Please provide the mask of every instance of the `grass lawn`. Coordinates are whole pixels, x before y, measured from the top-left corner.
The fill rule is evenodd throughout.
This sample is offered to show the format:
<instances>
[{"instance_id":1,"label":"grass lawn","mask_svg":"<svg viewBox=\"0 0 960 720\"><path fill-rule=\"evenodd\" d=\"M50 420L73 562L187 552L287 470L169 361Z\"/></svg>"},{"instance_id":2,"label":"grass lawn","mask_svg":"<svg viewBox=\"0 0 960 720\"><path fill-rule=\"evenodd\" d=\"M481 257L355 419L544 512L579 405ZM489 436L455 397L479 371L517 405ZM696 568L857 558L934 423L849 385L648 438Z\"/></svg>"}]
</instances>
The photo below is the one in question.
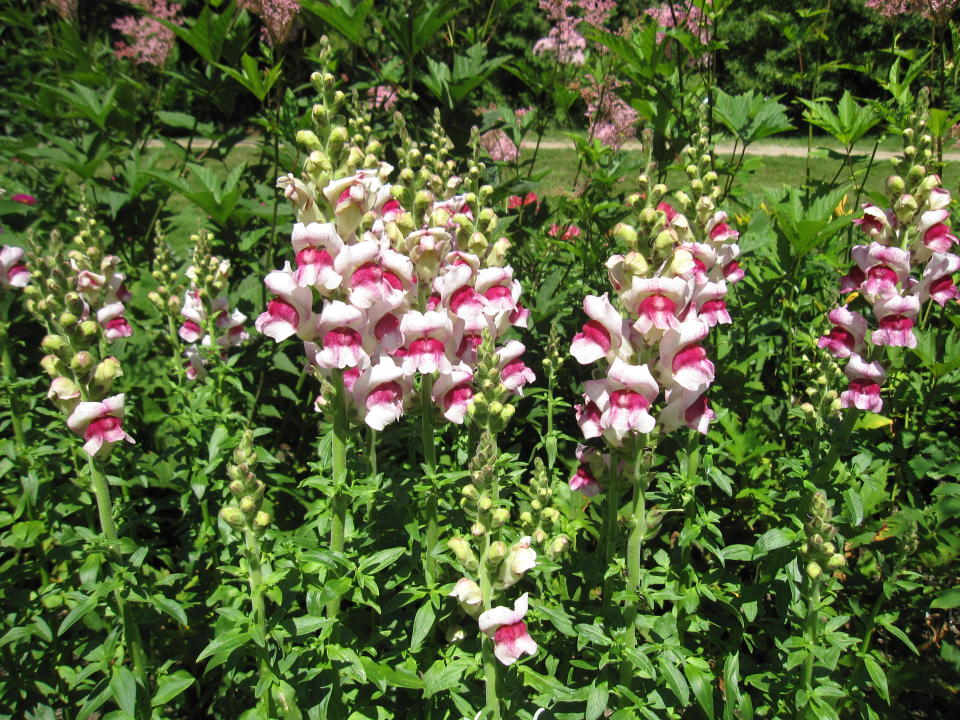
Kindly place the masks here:
<instances>
[{"instance_id":1,"label":"grass lawn","mask_svg":"<svg viewBox=\"0 0 960 720\"><path fill-rule=\"evenodd\" d=\"M739 180L748 191L757 191L763 188L777 188L784 184L799 186L804 182L806 175L806 157L780 156L748 156L748 167L752 170L739 174ZM545 194L555 194L571 192L578 167L578 158L575 152L571 149L540 149L537 158L536 171L547 171L540 190ZM831 182L842 167L842 162L826 157L813 156L810 160L810 176L813 181ZM887 160L877 160L871 169L866 185L867 191L882 192L886 178L892 171L891 161ZM947 163L944 174L944 186L955 194L960 180L960 163ZM668 172L667 184L679 186L684 180L681 172ZM639 164L644 160L641 152L628 152L628 158ZM866 169L868 160L862 160L854 166L861 175ZM622 182L625 190L632 184L634 172ZM838 181L849 180L849 171L844 169ZM532 150L524 149L523 158L532 157ZM723 160L729 160L729 156L721 156Z\"/></svg>"}]
</instances>

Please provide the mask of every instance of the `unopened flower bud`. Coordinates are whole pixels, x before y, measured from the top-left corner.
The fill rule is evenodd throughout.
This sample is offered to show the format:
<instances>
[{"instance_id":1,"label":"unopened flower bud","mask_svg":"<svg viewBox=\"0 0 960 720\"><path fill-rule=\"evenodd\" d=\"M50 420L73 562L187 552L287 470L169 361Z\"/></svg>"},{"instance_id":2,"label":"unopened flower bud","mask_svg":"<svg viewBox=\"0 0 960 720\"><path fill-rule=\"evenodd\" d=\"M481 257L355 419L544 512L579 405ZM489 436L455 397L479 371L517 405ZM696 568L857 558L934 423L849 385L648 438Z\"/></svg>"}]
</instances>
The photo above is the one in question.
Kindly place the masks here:
<instances>
[{"instance_id":1,"label":"unopened flower bud","mask_svg":"<svg viewBox=\"0 0 960 720\"><path fill-rule=\"evenodd\" d=\"M239 508L244 515L251 516L257 509L257 502L252 496L246 495L239 501Z\"/></svg>"},{"instance_id":2,"label":"unopened flower bud","mask_svg":"<svg viewBox=\"0 0 960 720\"><path fill-rule=\"evenodd\" d=\"M812 561L807 564L806 569L806 574L811 580L815 580L819 578L822 573L822 569L816 561Z\"/></svg>"},{"instance_id":3,"label":"unopened flower bud","mask_svg":"<svg viewBox=\"0 0 960 720\"><path fill-rule=\"evenodd\" d=\"M471 535L475 537L479 537L483 536L486 531L486 527L483 523L478 521L472 524L470 531Z\"/></svg>"},{"instance_id":4,"label":"unopened flower bud","mask_svg":"<svg viewBox=\"0 0 960 720\"><path fill-rule=\"evenodd\" d=\"M826 564L828 569L832 570L836 570L846 565L846 558L841 554L837 553L831 555L828 559Z\"/></svg>"},{"instance_id":5,"label":"unopened flower bud","mask_svg":"<svg viewBox=\"0 0 960 720\"><path fill-rule=\"evenodd\" d=\"M272 519L269 513L261 510L256 513L253 524L255 530L264 531L270 524Z\"/></svg>"},{"instance_id":6,"label":"unopened flower bud","mask_svg":"<svg viewBox=\"0 0 960 720\"><path fill-rule=\"evenodd\" d=\"M485 562L490 570L495 570L507 555L508 551L507 545L501 541L492 542L485 556Z\"/></svg>"},{"instance_id":7,"label":"unopened flower bud","mask_svg":"<svg viewBox=\"0 0 960 720\"><path fill-rule=\"evenodd\" d=\"M612 232L613 236L622 242L628 247L632 249L636 249L638 235L636 230L630 225L623 223L619 223L613 228Z\"/></svg>"},{"instance_id":8,"label":"unopened flower bud","mask_svg":"<svg viewBox=\"0 0 960 720\"><path fill-rule=\"evenodd\" d=\"M114 379L123 375L121 365L118 359L112 356L104 359L97 365L94 374L94 382L102 388L109 389Z\"/></svg>"},{"instance_id":9,"label":"unopened flower bud","mask_svg":"<svg viewBox=\"0 0 960 720\"><path fill-rule=\"evenodd\" d=\"M487 495L482 495L477 502L477 507L479 511L483 513L488 512L492 509L493 505L493 500Z\"/></svg>"},{"instance_id":10,"label":"unopened flower bud","mask_svg":"<svg viewBox=\"0 0 960 720\"><path fill-rule=\"evenodd\" d=\"M96 363L95 357L90 353L86 351L81 351L76 353L69 363L72 370L78 373L84 373L89 371Z\"/></svg>"},{"instance_id":11,"label":"unopened flower bud","mask_svg":"<svg viewBox=\"0 0 960 720\"><path fill-rule=\"evenodd\" d=\"M917 211L918 207L917 201L912 195L904 194L895 202L894 211L898 219L903 223L908 222Z\"/></svg>"},{"instance_id":12,"label":"unopened flower bud","mask_svg":"<svg viewBox=\"0 0 960 720\"><path fill-rule=\"evenodd\" d=\"M466 633L463 627L459 625L453 625L448 627L445 633L445 638L448 643L453 644L459 643L466 637Z\"/></svg>"},{"instance_id":13,"label":"unopened flower bud","mask_svg":"<svg viewBox=\"0 0 960 720\"><path fill-rule=\"evenodd\" d=\"M564 535L560 535L552 539L547 550L547 554L550 559L554 560L566 553L570 545L570 541L568 537Z\"/></svg>"},{"instance_id":14,"label":"unopened flower bud","mask_svg":"<svg viewBox=\"0 0 960 720\"><path fill-rule=\"evenodd\" d=\"M296 142L305 147L310 151L322 149L322 145L316 134L310 130L300 130L296 135Z\"/></svg>"},{"instance_id":15,"label":"unopened flower bud","mask_svg":"<svg viewBox=\"0 0 960 720\"><path fill-rule=\"evenodd\" d=\"M890 195L896 198L903 194L905 192L906 188L904 180L900 175L893 175L887 178L887 190Z\"/></svg>"},{"instance_id":16,"label":"unopened flower bud","mask_svg":"<svg viewBox=\"0 0 960 720\"><path fill-rule=\"evenodd\" d=\"M54 355L45 355L40 362L41 366L48 375L52 377L56 377L63 374L64 367L62 361Z\"/></svg>"},{"instance_id":17,"label":"unopened flower bud","mask_svg":"<svg viewBox=\"0 0 960 720\"><path fill-rule=\"evenodd\" d=\"M221 511L221 517L231 526L237 529L243 528L246 522L243 512L237 507L232 505L223 508Z\"/></svg>"},{"instance_id":18,"label":"unopened flower bud","mask_svg":"<svg viewBox=\"0 0 960 720\"><path fill-rule=\"evenodd\" d=\"M478 489L472 484L467 484L461 491L461 493L464 497L474 501L478 499L479 495Z\"/></svg>"},{"instance_id":19,"label":"unopened flower bud","mask_svg":"<svg viewBox=\"0 0 960 720\"><path fill-rule=\"evenodd\" d=\"M500 507L494 510L491 515L491 528L496 529L502 527L509 521L510 513L508 508Z\"/></svg>"},{"instance_id":20,"label":"unopened flower bud","mask_svg":"<svg viewBox=\"0 0 960 720\"><path fill-rule=\"evenodd\" d=\"M52 353L60 353L64 351L68 348L67 342L63 336L52 334L45 336L41 343L41 348Z\"/></svg>"},{"instance_id":21,"label":"unopened flower bud","mask_svg":"<svg viewBox=\"0 0 960 720\"><path fill-rule=\"evenodd\" d=\"M238 479L234 479L228 486L229 490L234 497L238 499L245 494L246 490L244 483Z\"/></svg>"}]
</instances>

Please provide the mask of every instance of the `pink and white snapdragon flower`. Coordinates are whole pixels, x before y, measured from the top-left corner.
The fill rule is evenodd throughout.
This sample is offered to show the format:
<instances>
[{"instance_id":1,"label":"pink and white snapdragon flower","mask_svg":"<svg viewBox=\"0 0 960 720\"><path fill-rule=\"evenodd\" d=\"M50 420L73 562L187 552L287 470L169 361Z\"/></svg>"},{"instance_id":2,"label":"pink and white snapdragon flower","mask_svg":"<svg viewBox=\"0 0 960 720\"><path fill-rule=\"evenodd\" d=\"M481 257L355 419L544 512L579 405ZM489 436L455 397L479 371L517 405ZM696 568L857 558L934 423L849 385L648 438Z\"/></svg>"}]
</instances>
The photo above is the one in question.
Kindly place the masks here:
<instances>
[{"instance_id":1,"label":"pink and white snapdragon flower","mask_svg":"<svg viewBox=\"0 0 960 720\"><path fill-rule=\"evenodd\" d=\"M80 402L74 408L67 421L68 426L73 432L82 435L85 441L83 448L91 457L101 457L107 454L116 443L123 441L134 443L134 439L123 430L122 423L124 412L124 394L106 398L100 402Z\"/></svg>"},{"instance_id":2,"label":"pink and white snapdragon flower","mask_svg":"<svg viewBox=\"0 0 960 720\"><path fill-rule=\"evenodd\" d=\"M460 179L452 177L442 198L429 194L415 221L412 209L400 205L401 190L387 183L393 167L383 163L317 186L306 173L303 180L287 176L277 181L293 204L297 219L291 239L297 265L268 273L265 283L274 296L254 324L258 330L279 342L296 334L304 342L307 361L320 376L351 372L348 399L354 418L379 431L400 418L411 403L417 377L431 379L431 397L444 419L462 424L471 398L476 351L484 332L499 340L511 327L525 327L528 314L520 303L521 288L510 267L500 263L506 240L475 246L475 228L480 211L475 196L454 194ZM523 344L511 339L498 348L503 385L516 394L536 378L522 360Z\"/></svg>"},{"instance_id":3,"label":"pink and white snapdragon flower","mask_svg":"<svg viewBox=\"0 0 960 720\"><path fill-rule=\"evenodd\" d=\"M609 258L607 265L617 305L607 295L586 297L582 305L589 319L573 339L570 352L583 365L602 364L585 384L584 403L577 406L578 422L586 439L602 436L613 447L623 447L629 438L654 432L657 427L666 432L685 426L705 434L713 417L706 394L715 377L715 368L703 344L713 326L732 322L725 300L729 286L740 278L727 270L740 251L735 242L739 234L731 228L723 211L699 212L694 224L669 204L660 203L656 209L647 208L642 212L661 247L660 253L649 260L635 250ZM570 485L596 491L583 462ZM636 245L637 233L632 227L621 225L613 233Z\"/></svg>"},{"instance_id":4,"label":"pink and white snapdragon flower","mask_svg":"<svg viewBox=\"0 0 960 720\"><path fill-rule=\"evenodd\" d=\"M494 607L480 614L478 621L480 631L493 639L495 656L503 665L510 666L524 655L534 656L539 647L529 634L524 618L529 608L528 594L524 593L515 601L513 609L501 606Z\"/></svg>"},{"instance_id":5,"label":"pink and white snapdragon flower","mask_svg":"<svg viewBox=\"0 0 960 720\"><path fill-rule=\"evenodd\" d=\"M952 277L960 270L960 257L951 251L958 241L948 226L950 193L941 187L939 177L931 175L919 182L914 195L902 194L895 198L897 210L884 210L869 203L862 205L863 215L853 221L869 240L868 244L856 245L850 250L854 265L840 280L840 293L851 294L848 303L862 297L864 311L851 309L845 304L830 311L831 331L818 339L818 346L828 351L834 358L848 360L844 371L848 379L848 389L840 394L840 407L881 412L883 405L881 390L886 374L882 364L882 347L916 348L918 341L916 329L923 305L931 300L943 306L960 295Z\"/></svg>"},{"instance_id":6,"label":"pink and white snapdragon flower","mask_svg":"<svg viewBox=\"0 0 960 720\"><path fill-rule=\"evenodd\" d=\"M24 252L21 247L3 245L0 251L0 288L4 289L25 287L29 284L31 277L26 265L21 262Z\"/></svg>"}]
</instances>

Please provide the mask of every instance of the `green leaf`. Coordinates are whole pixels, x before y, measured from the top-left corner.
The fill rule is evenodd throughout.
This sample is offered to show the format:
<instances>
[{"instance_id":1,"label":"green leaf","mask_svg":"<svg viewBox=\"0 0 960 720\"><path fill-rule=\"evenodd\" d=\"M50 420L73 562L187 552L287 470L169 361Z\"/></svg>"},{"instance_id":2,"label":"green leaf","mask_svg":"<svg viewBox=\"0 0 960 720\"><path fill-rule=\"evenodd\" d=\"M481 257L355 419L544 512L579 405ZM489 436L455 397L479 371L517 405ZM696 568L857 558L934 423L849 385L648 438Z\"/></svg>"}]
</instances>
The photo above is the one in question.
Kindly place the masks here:
<instances>
[{"instance_id":1,"label":"green leaf","mask_svg":"<svg viewBox=\"0 0 960 720\"><path fill-rule=\"evenodd\" d=\"M670 689L680 701L681 705L686 706L689 702L689 687L683 675L675 664L662 655L659 660L658 664L661 670L662 675Z\"/></svg>"},{"instance_id":2,"label":"green leaf","mask_svg":"<svg viewBox=\"0 0 960 720\"><path fill-rule=\"evenodd\" d=\"M214 661L213 664L216 665L226 660L232 652L250 640L250 635L246 632L241 632L238 628L234 628L227 631L224 635L214 638L196 658L196 662L200 662L207 658L215 656L222 656L219 662Z\"/></svg>"},{"instance_id":3,"label":"green leaf","mask_svg":"<svg viewBox=\"0 0 960 720\"><path fill-rule=\"evenodd\" d=\"M208 461L212 461L219 456L220 446L230 433L224 425L218 424L213 431L207 444Z\"/></svg>"},{"instance_id":4,"label":"green leaf","mask_svg":"<svg viewBox=\"0 0 960 720\"><path fill-rule=\"evenodd\" d=\"M318 17L346 38L352 45L359 46L364 44L363 30L366 24L366 19L373 6L373 0L364 0L354 5L352 0L329 0L329 2L319 2L315 0L301 0L301 5L304 9Z\"/></svg>"},{"instance_id":5,"label":"green leaf","mask_svg":"<svg viewBox=\"0 0 960 720\"><path fill-rule=\"evenodd\" d=\"M149 598L150 603L159 610L169 615L173 618L182 626L187 627L188 620L185 612L180 604L174 600L161 595L156 595Z\"/></svg>"},{"instance_id":6,"label":"green leaf","mask_svg":"<svg viewBox=\"0 0 960 720\"><path fill-rule=\"evenodd\" d=\"M419 651L425 639L432 629L434 624L436 614L431 601L428 599L419 609L415 616L411 638L410 652L415 653Z\"/></svg>"},{"instance_id":7,"label":"green leaf","mask_svg":"<svg viewBox=\"0 0 960 720\"><path fill-rule=\"evenodd\" d=\"M577 633L580 639L588 643L604 646L610 645L612 641L606 634L603 629L602 625L590 625L581 623L576 626Z\"/></svg>"},{"instance_id":8,"label":"green leaf","mask_svg":"<svg viewBox=\"0 0 960 720\"><path fill-rule=\"evenodd\" d=\"M459 685L461 677L469 665L465 660L458 660L446 665L444 660L440 659L433 663L423 676L424 688L424 697L429 698L440 692L454 689Z\"/></svg>"},{"instance_id":9,"label":"green leaf","mask_svg":"<svg viewBox=\"0 0 960 720\"><path fill-rule=\"evenodd\" d=\"M535 609L537 614L545 616L556 629L561 633L569 637L573 637L577 636L577 632L573 626L572 620L561 606L552 606L545 603L538 603Z\"/></svg>"},{"instance_id":10,"label":"green leaf","mask_svg":"<svg viewBox=\"0 0 960 720\"><path fill-rule=\"evenodd\" d=\"M137 685L133 673L126 666L117 665L114 666L110 684L110 688L114 698L121 710L131 716L135 716L136 706Z\"/></svg>"},{"instance_id":11,"label":"green leaf","mask_svg":"<svg viewBox=\"0 0 960 720\"><path fill-rule=\"evenodd\" d=\"M794 534L787 530L780 528L774 528L769 530L760 537L754 546L753 557L755 559L762 557L772 551L790 545L794 539Z\"/></svg>"},{"instance_id":12,"label":"green leaf","mask_svg":"<svg viewBox=\"0 0 960 720\"><path fill-rule=\"evenodd\" d=\"M684 672L697 701L707 718L711 720L714 716L714 701L712 684L713 674L701 667L692 659L688 659L684 666Z\"/></svg>"},{"instance_id":13,"label":"green leaf","mask_svg":"<svg viewBox=\"0 0 960 720\"><path fill-rule=\"evenodd\" d=\"M598 720L606 709L609 697L609 691L604 685L599 686L591 686L588 692L585 711L585 720Z\"/></svg>"},{"instance_id":14,"label":"green leaf","mask_svg":"<svg viewBox=\"0 0 960 720\"><path fill-rule=\"evenodd\" d=\"M862 523L864 515L863 502L858 492L853 488L849 488L843 493L845 504L850 521L854 526L858 526Z\"/></svg>"},{"instance_id":15,"label":"green leaf","mask_svg":"<svg viewBox=\"0 0 960 720\"><path fill-rule=\"evenodd\" d=\"M163 677L160 681L157 691L151 701L151 705L154 707L160 706L172 700L193 684L195 680L191 674L184 670L179 670L172 675Z\"/></svg>"},{"instance_id":16,"label":"green leaf","mask_svg":"<svg viewBox=\"0 0 960 720\"><path fill-rule=\"evenodd\" d=\"M84 597L78 604L73 607L64 619L58 629L58 635L62 635L73 625L94 609L98 601L96 596Z\"/></svg>"},{"instance_id":17,"label":"green leaf","mask_svg":"<svg viewBox=\"0 0 960 720\"><path fill-rule=\"evenodd\" d=\"M871 654L863 657L864 663L873 685L879 695L889 704L889 694L887 680L886 676L883 670Z\"/></svg>"},{"instance_id":18,"label":"green leaf","mask_svg":"<svg viewBox=\"0 0 960 720\"><path fill-rule=\"evenodd\" d=\"M960 586L949 589L931 602L931 607L939 609L952 609L960 606Z\"/></svg>"},{"instance_id":19,"label":"green leaf","mask_svg":"<svg viewBox=\"0 0 960 720\"><path fill-rule=\"evenodd\" d=\"M362 572L366 574L375 575L393 563L407 551L402 547L397 547L379 551L369 556L364 557L359 563L359 567Z\"/></svg>"}]
</instances>

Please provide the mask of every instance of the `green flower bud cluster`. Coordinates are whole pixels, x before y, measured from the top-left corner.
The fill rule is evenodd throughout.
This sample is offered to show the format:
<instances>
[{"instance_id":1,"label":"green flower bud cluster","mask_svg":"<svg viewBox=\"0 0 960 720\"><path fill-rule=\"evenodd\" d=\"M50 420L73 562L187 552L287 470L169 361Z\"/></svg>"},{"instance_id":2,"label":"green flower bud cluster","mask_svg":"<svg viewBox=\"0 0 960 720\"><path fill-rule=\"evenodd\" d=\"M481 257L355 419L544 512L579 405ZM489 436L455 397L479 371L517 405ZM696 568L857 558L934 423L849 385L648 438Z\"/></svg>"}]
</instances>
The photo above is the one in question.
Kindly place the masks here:
<instances>
[{"instance_id":1,"label":"green flower bud cluster","mask_svg":"<svg viewBox=\"0 0 960 720\"><path fill-rule=\"evenodd\" d=\"M551 479L541 459L537 456L534 460L534 470L531 480L526 487L527 501L518 519L523 533L531 537L534 543L548 551L560 535L553 536L561 525L561 513L553 504L553 491L551 487Z\"/></svg>"},{"instance_id":2,"label":"green flower bud cluster","mask_svg":"<svg viewBox=\"0 0 960 720\"><path fill-rule=\"evenodd\" d=\"M256 478L254 471L257 461L257 456L253 446L253 434L251 430L245 430L234 453L233 460L227 470L230 482L228 487L232 496L236 500L236 504L226 504L221 511L221 517L234 529L247 529L260 536L271 523L271 516L261 509L266 487L262 481Z\"/></svg>"},{"instance_id":3,"label":"green flower bud cluster","mask_svg":"<svg viewBox=\"0 0 960 720\"><path fill-rule=\"evenodd\" d=\"M709 129L703 117L693 140L693 144L684 151L685 173L689 181L690 197L677 198L682 212L695 218L697 225L704 227L716 210L716 204L722 194L718 173L714 172Z\"/></svg>"},{"instance_id":4,"label":"green flower bud cluster","mask_svg":"<svg viewBox=\"0 0 960 720\"><path fill-rule=\"evenodd\" d=\"M185 288L179 274L175 269L175 262L170 247L161 231L158 223L155 229L155 252L151 275L157 283L157 288L149 293L148 298L162 313L175 316L179 314L182 305Z\"/></svg>"},{"instance_id":5,"label":"green flower bud cluster","mask_svg":"<svg viewBox=\"0 0 960 720\"><path fill-rule=\"evenodd\" d=\"M484 331L483 340L478 348L477 365L474 375L474 383L478 390L468 405L467 414L471 422L486 433L496 435L504 429L515 412L515 407L510 400L510 394L502 384L500 376L499 359L495 351L493 338L490 333Z\"/></svg>"},{"instance_id":6,"label":"green flower bud cluster","mask_svg":"<svg viewBox=\"0 0 960 720\"><path fill-rule=\"evenodd\" d=\"M825 571L830 572L840 569L846 564L844 555L838 551L836 544L837 528L830 523L832 512L824 492L818 490L813 495L810 506L810 518L805 525L807 540L801 545L800 555L806 562L806 574L812 580L818 579Z\"/></svg>"},{"instance_id":7,"label":"green flower bud cluster","mask_svg":"<svg viewBox=\"0 0 960 720\"><path fill-rule=\"evenodd\" d=\"M424 228L444 228L450 236L450 248L477 255L485 267L499 267L505 265L510 243L505 237L498 237L499 218L492 208L485 205L492 195L492 187L482 183L486 168L479 158L479 142L477 133L473 134L473 158L468 161L466 171L459 171L451 155L453 146L436 113L426 144L422 147L412 140L400 115L395 118L401 141L399 155L399 172L392 187L392 194L407 211L398 222L399 233L395 236L388 231L396 251L410 255L416 266L423 262L416 255L419 239L408 237L412 231ZM443 203L455 197L463 198L455 206Z\"/></svg>"},{"instance_id":8,"label":"green flower bud cluster","mask_svg":"<svg viewBox=\"0 0 960 720\"><path fill-rule=\"evenodd\" d=\"M332 72L327 70L311 74L311 83L320 96L311 111L312 130L300 130L295 137L306 153L302 176L303 186L311 198L310 203L303 203L306 211L300 220L322 222L333 216L332 207L326 216L312 204L318 201L326 206L326 200L322 192L333 180L353 175L360 169L380 169L381 142L371 137L373 130L355 93L350 97L337 88L339 81ZM332 67L332 53L329 40L324 36L320 42L319 60L322 68Z\"/></svg>"},{"instance_id":9,"label":"green flower bud cluster","mask_svg":"<svg viewBox=\"0 0 960 720\"><path fill-rule=\"evenodd\" d=\"M102 357L100 352L103 329L95 317L99 292L90 290L81 295L78 279L82 273L96 273L108 277L113 274L118 259L103 254L101 244L105 234L91 217L86 216L87 207L82 205L77 221L81 228L73 239L83 244L83 250L66 246L58 232L54 231L47 242L42 244L34 237L29 238L25 254L26 263L34 281L24 289L27 310L49 331L40 344L46 354L40 365L54 381L47 395L64 413L69 414L80 401L100 401L110 394L115 379L123 375L119 361L113 356Z\"/></svg>"},{"instance_id":10,"label":"green flower bud cluster","mask_svg":"<svg viewBox=\"0 0 960 720\"><path fill-rule=\"evenodd\" d=\"M929 93L928 89L923 89L918 97L916 111L908 117L907 126L902 130L903 154L891 161L896 174L887 180L888 193L898 218L903 222L908 222L912 216L908 215L911 202L901 199L907 195L920 206L924 204L931 190L940 185L940 178L930 174L934 153L933 139L927 127L928 119Z\"/></svg>"},{"instance_id":11,"label":"green flower bud cluster","mask_svg":"<svg viewBox=\"0 0 960 720\"><path fill-rule=\"evenodd\" d=\"M832 356L825 354L819 354L813 359L806 355L802 356L805 369L804 374L807 385L804 391L805 397L795 397L794 401L805 415L815 421L818 428L823 426L827 417L839 417L841 410L839 395L834 388L842 382L843 371Z\"/></svg>"}]
</instances>

